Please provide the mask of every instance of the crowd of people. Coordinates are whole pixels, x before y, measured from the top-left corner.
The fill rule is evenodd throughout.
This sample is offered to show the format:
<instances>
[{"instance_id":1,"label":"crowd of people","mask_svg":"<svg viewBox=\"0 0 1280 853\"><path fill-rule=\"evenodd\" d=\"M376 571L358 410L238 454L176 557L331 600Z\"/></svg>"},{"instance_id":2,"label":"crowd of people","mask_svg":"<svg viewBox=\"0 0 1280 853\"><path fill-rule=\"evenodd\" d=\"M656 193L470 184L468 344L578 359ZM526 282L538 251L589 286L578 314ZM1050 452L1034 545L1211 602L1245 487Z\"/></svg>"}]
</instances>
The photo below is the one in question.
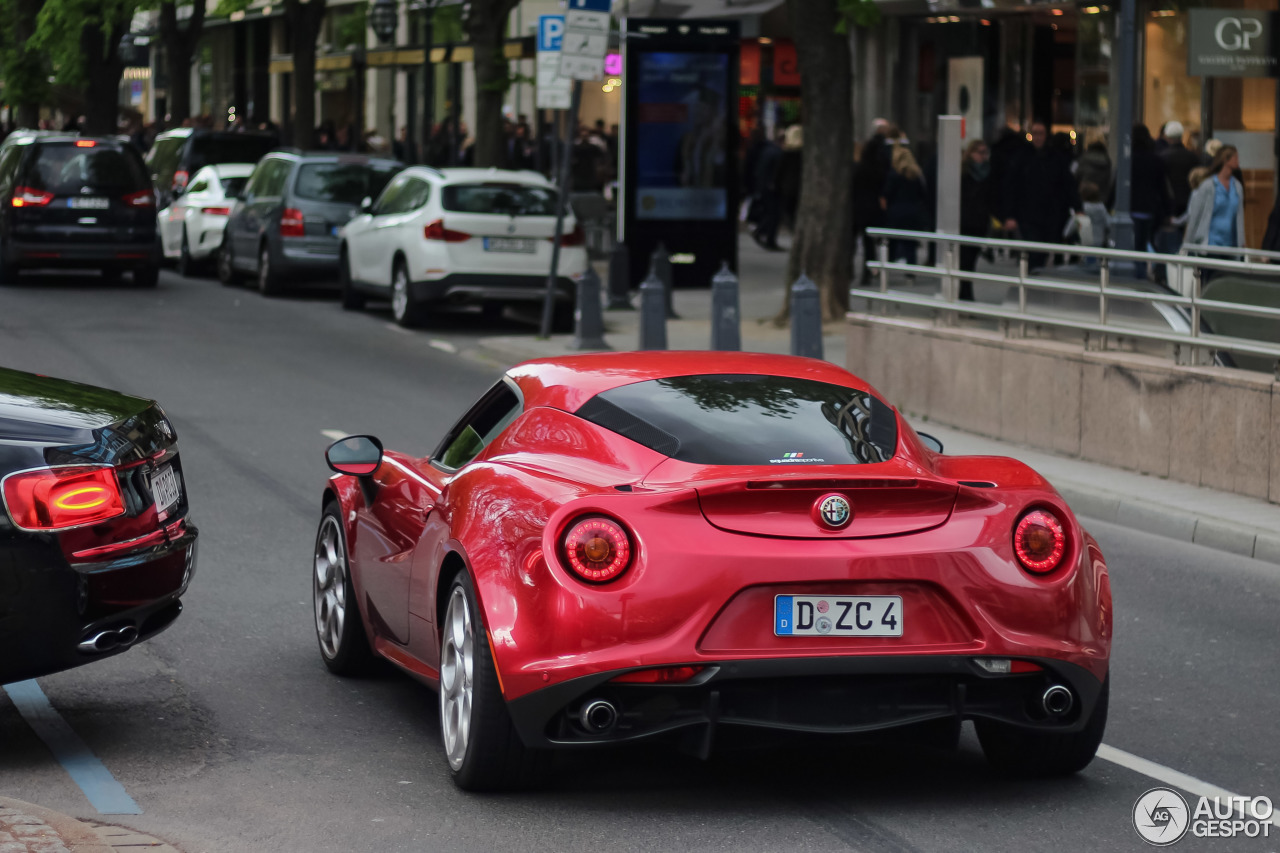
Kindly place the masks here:
<instances>
[{"instance_id":1,"label":"crowd of people","mask_svg":"<svg viewBox=\"0 0 1280 853\"><path fill-rule=\"evenodd\" d=\"M1111 245L1116 176L1105 136L1095 129L1077 141L1070 133L1051 133L1043 122L1034 122L1026 133L1006 128L993 143L974 139L964 148L961 179L961 233L966 236L1017 239L1042 243L1099 247ZM1130 206L1136 249L1175 254L1184 243L1237 247L1246 245L1244 189L1237 149L1212 138L1202 145L1198 132L1172 120L1154 137L1142 123L1133 127ZM876 258L876 245L866 230L877 227L918 231L933 230L936 207L937 157L929 145L910 142L892 122L876 119L872 136L857 147L851 192L855 245L860 237L864 260L858 284L868 284L871 272L864 264ZM753 132L744 154L744 193L750 204L743 217L753 224L753 237L765 248L777 248L778 227L790 224L799 194L802 130L796 124L769 138L759 127ZM918 243L894 239L889 246L890 261L915 263ZM1262 248L1280 252L1280 205L1272 212ZM1031 253L1027 261L1034 271L1070 254L1066 248L1060 253ZM963 247L959 254L960 269L973 271L982 252L976 247ZM1165 271L1163 265L1136 264L1134 274L1160 281ZM971 285L963 283L961 298L972 299Z\"/></svg>"}]
</instances>

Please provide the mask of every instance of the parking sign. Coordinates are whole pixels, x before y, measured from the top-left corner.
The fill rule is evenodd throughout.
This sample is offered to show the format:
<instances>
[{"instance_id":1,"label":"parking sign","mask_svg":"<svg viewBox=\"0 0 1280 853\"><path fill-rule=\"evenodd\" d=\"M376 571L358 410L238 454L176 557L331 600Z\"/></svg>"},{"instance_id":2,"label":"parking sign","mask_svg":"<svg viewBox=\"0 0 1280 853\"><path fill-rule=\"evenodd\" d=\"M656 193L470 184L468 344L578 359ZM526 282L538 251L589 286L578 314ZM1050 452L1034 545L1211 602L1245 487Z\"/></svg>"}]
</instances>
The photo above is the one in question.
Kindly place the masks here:
<instances>
[{"instance_id":1,"label":"parking sign","mask_svg":"<svg viewBox=\"0 0 1280 853\"><path fill-rule=\"evenodd\" d=\"M560 75L581 80L599 80L604 75L604 58L607 51L608 36L610 28L610 0L568 0L564 34L561 47Z\"/></svg>"},{"instance_id":2,"label":"parking sign","mask_svg":"<svg viewBox=\"0 0 1280 853\"><path fill-rule=\"evenodd\" d=\"M537 43L536 105L538 109L566 109L570 108L572 80L560 76L560 55L565 29L565 15L541 15L538 20Z\"/></svg>"}]
</instances>

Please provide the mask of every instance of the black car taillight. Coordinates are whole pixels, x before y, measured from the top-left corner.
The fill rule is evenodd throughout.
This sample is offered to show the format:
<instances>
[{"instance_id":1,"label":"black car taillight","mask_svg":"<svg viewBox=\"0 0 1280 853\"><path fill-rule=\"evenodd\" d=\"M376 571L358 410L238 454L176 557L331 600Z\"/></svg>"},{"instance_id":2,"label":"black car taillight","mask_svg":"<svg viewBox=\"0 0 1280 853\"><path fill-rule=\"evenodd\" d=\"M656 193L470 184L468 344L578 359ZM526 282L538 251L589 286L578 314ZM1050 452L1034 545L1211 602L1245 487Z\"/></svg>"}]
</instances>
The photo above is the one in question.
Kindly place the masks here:
<instances>
[{"instance_id":1,"label":"black car taillight","mask_svg":"<svg viewBox=\"0 0 1280 853\"><path fill-rule=\"evenodd\" d=\"M14 473L4 478L2 490L5 506L15 525L25 531L42 532L69 529L99 523L125 514L125 507L114 469L107 466L66 466Z\"/></svg>"},{"instance_id":2,"label":"black car taillight","mask_svg":"<svg viewBox=\"0 0 1280 853\"><path fill-rule=\"evenodd\" d=\"M155 207L155 201L154 196L151 190L144 190L125 195L121 199L130 207L138 208L147 207Z\"/></svg>"},{"instance_id":3,"label":"black car taillight","mask_svg":"<svg viewBox=\"0 0 1280 853\"><path fill-rule=\"evenodd\" d=\"M283 211L280 222L279 231L281 237L301 237L305 235L305 223L303 214L299 209L287 208Z\"/></svg>"},{"instance_id":4,"label":"black car taillight","mask_svg":"<svg viewBox=\"0 0 1280 853\"><path fill-rule=\"evenodd\" d=\"M11 201L11 206L16 208L31 207L42 207L47 205L55 198L53 193L24 186L19 186L14 189Z\"/></svg>"},{"instance_id":5,"label":"black car taillight","mask_svg":"<svg viewBox=\"0 0 1280 853\"><path fill-rule=\"evenodd\" d=\"M1020 520L1014 532L1014 549L1020 563L1028 571L1039 574L1051 572L1060 565L1066 549L1066 535L1062 524L1050 511L1038 509L1027 513Z\"/></svg>"}]
</instances>

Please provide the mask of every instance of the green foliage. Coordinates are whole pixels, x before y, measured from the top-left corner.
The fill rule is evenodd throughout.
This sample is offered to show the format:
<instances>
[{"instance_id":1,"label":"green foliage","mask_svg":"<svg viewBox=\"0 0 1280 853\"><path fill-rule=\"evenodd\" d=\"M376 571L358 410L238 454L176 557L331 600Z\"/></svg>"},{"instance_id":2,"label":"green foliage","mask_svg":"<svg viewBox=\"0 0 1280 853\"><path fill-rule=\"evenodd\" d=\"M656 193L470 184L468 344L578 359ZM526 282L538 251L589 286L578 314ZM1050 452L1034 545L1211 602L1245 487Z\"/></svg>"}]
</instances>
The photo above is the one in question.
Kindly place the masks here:
<instances>
[{"instance_id":1,"label":"green foliage","mask_svg":"<svg viewBox=\"0 0 1280 853\"><path fill-rule=\"evenodd\" d=\"M121 36L128 30L135 12L141 7L144 0L45 0L37 19L36 31L30 46L46 55L58 83L73 86L83 85L87 81L86 73L88 66L81 37L83 30L87 29L101 33L101 56L112 55Z\"/></svg>"},{"instance_id":2,"label":"green foliage","mask_svg":"<svg viewBox=\"0 0 1280 853\"><path fill-rule=\"evenodd\" d=\"M483 91L491 91L505 94L512 86L518 83L533 85L536 81L531 76L512 71L512 66L502 51L498 50L491 54L499 71L505 72L504 76L477 87Z\"/></svg>"},{"instance_id":3,"label":"green foliage","mask_svg":"<svg viewBox=\"0 0 1280 853\"><path fill-rule=\"evenodd\" d=\"M352 46L364 46L366 42L367 16L368 3L359 3L352 6L335 8L333 24L333 43L335 48L340 50Z\"/></svg>"},{"instance_id":4,"label":"green foliage","mask_svg":"<svg viewBox=\"0 0 1280 853\"><path fill-rule=\"evenodd\" d=\"M874 0L837 0L837 6L840 16L840 20L836 28L837 33L846 34L850 24L860 28L872 27L881 21L881 12Z\"/></svg>"},{"instance_id":5,"label":"green foliage","mask_svg":"<svg viewBox=\"0 0 1280 853\"><path fill-rule=\"evenodd\" d=\"M39 103L46 100L49 88L47 80L48 70L42 57L37 51L27 50L26 39L22 37L19 17L21 13L20 4L14 0L0 0L0 78L3 82L3 99L10 104L27 103Z\"/></svg>"},{"instance_id":6,"label":"green foliage","mask_svg":"<svg viewBox=\"0 0 1280 853\"><path fill-rule=\"evenodd\" d=\"M433 44L447 44L460 42L464 40L464 30L462 20L462 5L449 5L435 9L433 20Z\"/></svg>"}]
</instances>

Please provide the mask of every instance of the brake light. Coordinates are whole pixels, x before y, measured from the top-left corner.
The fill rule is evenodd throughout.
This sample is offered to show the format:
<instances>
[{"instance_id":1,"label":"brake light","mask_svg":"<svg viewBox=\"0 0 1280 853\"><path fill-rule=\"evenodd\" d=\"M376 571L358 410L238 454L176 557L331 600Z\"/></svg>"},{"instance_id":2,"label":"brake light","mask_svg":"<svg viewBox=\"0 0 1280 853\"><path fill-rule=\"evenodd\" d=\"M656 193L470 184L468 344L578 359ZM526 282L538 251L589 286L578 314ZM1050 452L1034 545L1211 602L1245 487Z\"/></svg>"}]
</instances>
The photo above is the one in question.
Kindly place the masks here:
<instances>
[{"instance_id":1,"label":"brake light","mask_svg":"<svg viewBox=\"0 0 1280 853\"><path fill-rule=\"evenodd\" d=\"M676 666L635 671L610 679L614 683L673 684L687 682L704 670L704 666Z\"/></svg>"},{"instance_id":2,"label":"brake light","mask_svg":"<svg viewBox=\"0 0 1280 853\"><path fill-rule=\"evenodd\" d=\"M597 516L580 520L571 527L564 538L562 548L564 558L574 573L584 580L595 583L607 582L615 579L627 569L632 561L633 550L629 537L620 524L608 518Z\"/></svg>"},{"instance_id":3,"label":"brake light","mask_svg":"<svg viewBox=\"0 0 1280 853\"><path fill-rule=\"evenodd\" d=\"M54 194L49 192L23 186L14 188L11 204L14 208L29 207L40 207L49 204L54 198Z\"/></svg>"},{"instance_id":4,"label":"brake light","mask_svg":"<svg viewBox=\"0 0 1280 853\"><path fill-rule=\"evenodd\" d=\"M123 200L128 206L137 208L146 207L153 207L155 203L154 195L151 190L144 190L124 195Z\"/></svg>"},{"instance_id":5,"label":"brake light","mask_svg":"<svg viewBox=\"0 0 1280 853\"><path fill-rule=\"evenodd\" d=\"M174 173L172 181L171 188L176 191L185 189L189 179L189 172L185 170L179 170Z\"/></svg>"},{"instance_id":6,"label":"brake light","mask_svg":"<svg viewBox=\"0 0 1280 853\"><path fill-rule=\"evenodd\" d=\"M205 215L230 216L230 207L207 207L202 209L202 213Z\"/></svg>"},{"instance_id":7,"label":"brake light","mask_svg":"<svg viewBox=\"0 0 1280 853\"><path fill-rule=\"evenodd\" d=\"M96 146L96 141L92 140L76 140L74 146L80 148L91 148Z\"/></svg>"},{"instance_id":8,"label":"brake light","mask_svg":"<svg viewBox=\"0 0 1280 853\"><path fill-rule=\"evenodd\" d=\"M125 509L114 469L108 467L70 466L15 473L3 480L4 503L15 525L26 531L54 531L95 524L124 514Z\"/></svg>"},{"instance_id":9,"label":"brake light","mask_svg":"<svg viewBox=\"0 0 1280 853\"><path fill-rule=\"evenodd\" d=\"M292 208L287 208L283 211L280 223L280 235L283 237L301 237L305 235L305 224L303 215L300 210Z\"/></svg>"},{"instance_id":10,"label":"brake light","mask_svg":"<svg viewBox=\"0 0 1280 853\"><path fill-rule=\"evenodd\" d=\"M1035 510L1028 513L1019 521L1014 534L1014 548L1019 561L1026 570L1036 573L1048 573L1059 565L1065 551L1065 533L1061 524L1053 514L1045 510Z\"/></svg>"},{"instance_id":11,"label":"brake light","mask_svg":"<svg viewBox=\"0 0 1280 853\"><path fill-rule=\"evenodd\" d=\"M424 226L424 239L454 243L467 241L471 238L470 234L446 228L442 218Z\"/></svg>"},{"instance_id":12,"label":"brake light","mask_svg":"<svg viewBox=\"0 0 1280 853\"><path fill-rule=\"evenodd\" d=\"M574 229L570 232L561 236L560 245L563 247L577 247L585 245L586 239L585 232L580 225L575 224Z\"/></svg>"}]
</instances>

